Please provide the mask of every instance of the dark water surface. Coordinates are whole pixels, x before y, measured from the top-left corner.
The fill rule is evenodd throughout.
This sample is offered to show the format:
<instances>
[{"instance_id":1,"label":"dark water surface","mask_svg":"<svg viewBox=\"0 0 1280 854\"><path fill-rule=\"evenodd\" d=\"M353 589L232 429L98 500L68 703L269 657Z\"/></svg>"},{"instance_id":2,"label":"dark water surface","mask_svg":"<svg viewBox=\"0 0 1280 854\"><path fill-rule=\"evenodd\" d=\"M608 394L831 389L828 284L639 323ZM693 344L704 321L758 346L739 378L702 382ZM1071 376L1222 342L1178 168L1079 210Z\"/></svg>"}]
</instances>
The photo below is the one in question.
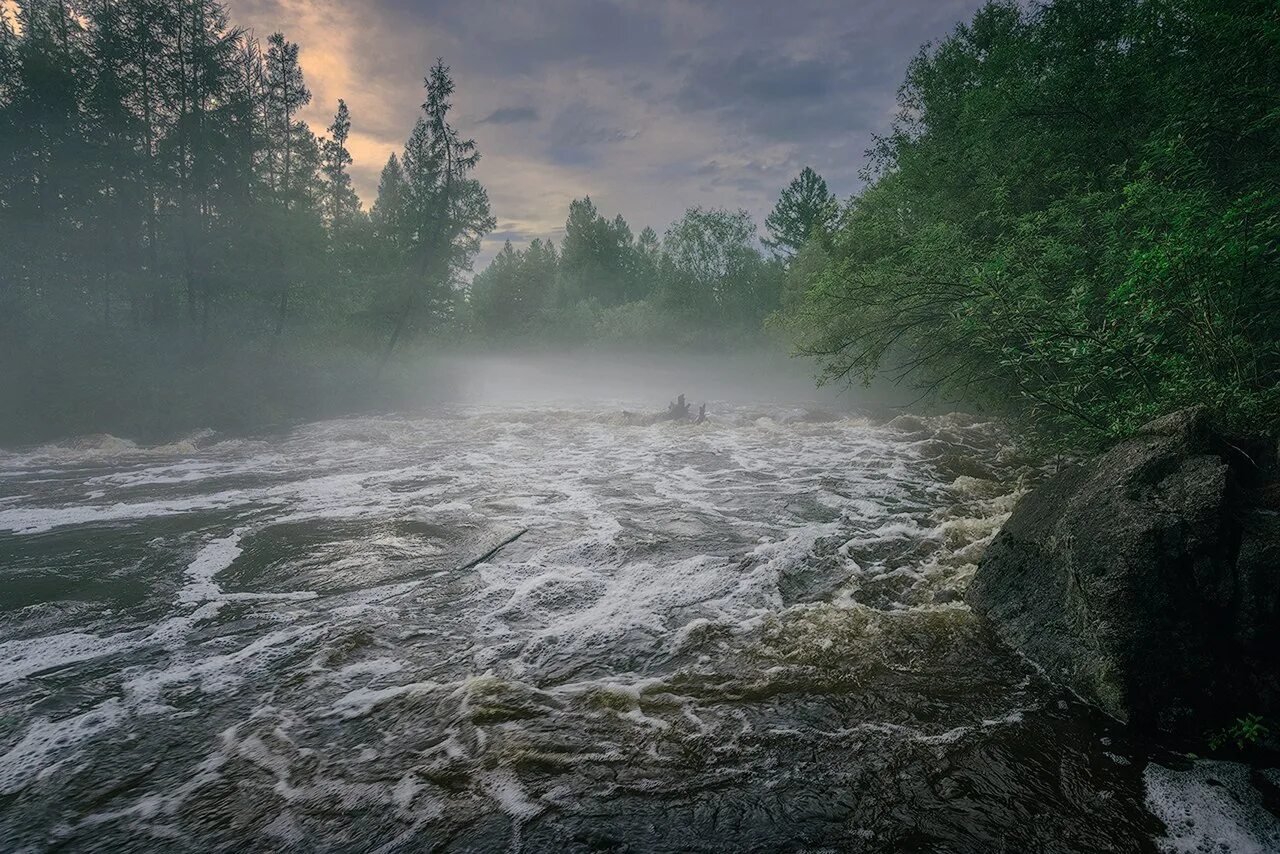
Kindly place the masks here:
<instances>
[{"instance_id":1,"label":"dark water surface","mask_svg":"<svg viewBox=\"0 0 1280 854\"><path fill-rule=\"evenodd\" d=\"M614 406L575 408L458 406L423 418L370 418L320 423L261 441L204 437L148 450L112 439L0 455L0 832L5 850L132 851L1043 851L1266 850L1272 840L1255 804L1213 826L1198 813L1233 766L1157 767L1094 712L1049 687L1020 660L998 647L958 599L979 551L1004 518L1024 471L995 426L959 416L900 420L887 426L802 409L714 406L710 424L630 426ZM1229 832L1239 848L1195 848Z\"/></svg>"}]
</instances>

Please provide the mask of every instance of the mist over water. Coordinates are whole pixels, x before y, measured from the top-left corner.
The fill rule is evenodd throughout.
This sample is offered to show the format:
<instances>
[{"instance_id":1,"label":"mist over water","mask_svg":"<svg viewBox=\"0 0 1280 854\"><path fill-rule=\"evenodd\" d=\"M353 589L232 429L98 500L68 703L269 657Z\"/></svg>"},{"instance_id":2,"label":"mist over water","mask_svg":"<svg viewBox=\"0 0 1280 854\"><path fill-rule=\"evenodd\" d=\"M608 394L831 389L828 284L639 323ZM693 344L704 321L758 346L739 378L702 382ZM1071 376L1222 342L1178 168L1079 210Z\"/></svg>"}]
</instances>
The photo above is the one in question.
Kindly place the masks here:
<instances>
[{"instance_id":1,"label":"mist over water","mask_svg":"<svg viewBox=\"0 0 1280 854\"><path fill-rule=\"evenodd\" d=\"M0 454L0 837L14 850L747 851L1152 851L1166 832L1145 801L1151 789L1167 822L1193 794L1213 795L1201 772L1164 771L1144 788L1144 751L996 644L959 600L974 563L1034 470L994 422L958 414L887 419L886 400L814 391L801 365L759 361L598 355L480 358L439 362L424 382L444 400L421 412L324 421L256 439L199 433L156 447L105 436ZM707 423L642 423L623 412L658 412L679 392L709 404ZM1225 819L1241 841L1265 850L1269 841L1247 808ZM1197 840L1195 822L1176 839Z\"/></svg>"},{"instance_id":2,"label":"mist over water","mask_svg":"<svg viewBox=\"0 0 1280 854\"><path fill-rule=\"evenodd\" d=\"M849 388L842 386L815 387L812 364L765 348L733 354L604 349L587 349L573 352L534 352L445 357L423 365L423 394L447 397L447 402L487 406L517 406L524 405L616 407L658 411L679 393L694 401L708 401L738 405L821 406L834 412L865 411L911 400L910 390Z\"/></svg>"}]
</instances>

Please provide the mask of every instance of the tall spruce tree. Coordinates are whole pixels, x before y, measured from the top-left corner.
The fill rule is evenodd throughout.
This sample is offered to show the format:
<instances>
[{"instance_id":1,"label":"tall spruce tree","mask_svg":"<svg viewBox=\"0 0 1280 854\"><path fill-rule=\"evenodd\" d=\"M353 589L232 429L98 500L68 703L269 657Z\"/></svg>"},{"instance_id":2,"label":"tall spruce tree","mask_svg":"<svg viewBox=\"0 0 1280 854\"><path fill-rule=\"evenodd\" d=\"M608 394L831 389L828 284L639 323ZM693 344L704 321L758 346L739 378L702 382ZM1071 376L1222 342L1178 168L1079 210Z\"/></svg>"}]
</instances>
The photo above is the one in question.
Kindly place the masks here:
<instances>
[{"instance_id":1,"label":"tall spruce tree","mask_svg":"<svg viewBox=\"0 0 1280 854\"><path fill-rule=\"evenodd\" d=\"M615 305L639 298L644 292L634 274L635 265L632 231L620 214L610 221L601 214L591 198L587 196L570 202L562 251L561 302L593 299L606 306Z\"/></svg>"},{"instance_id":2,"label":"tall spruce tree","mask_svg":"<svg viewBox=\"0 0 1280 854\"><path fill-rule=\"evenodd\" d=\"M838 203L830 192L824 179L807 165L796 178L783 190L777 203L765 222L769 235L763 242L777 254L788 257L798 252L812 239L829 235L834 227L839 213Z\"/></svg>"},{"instance_id":3,"label":"tall spruce tree","mask_svg":"<svg viewBox=\"0 0 1280 854\"><path fill-rule=\"evenodd\" d=\"M393 321L382 361L384 365L411 325L424 315L429 318L448 310L454 300L454 288L460 274L470 269L481 239L495 224L485 189L470 175L481 158L473 139L463 139L449 119L454 85L449 68L438 59L424 82L426 93L423 111L407 141L401 162L398 216L389 220L413 272Z\"/></svg>"},{"instance_id":4,"label":"tall spruce tree","mask_svg":"<svg viewBox=\"0 0 1280 854\"><path fill-rule=\"evenodd\" d=\"M389 245L399 246L398 237L402 229L401 225L404 215L405 178L403 168L397 155L393 152L381 171L376 200L371 210L371 220L379 237Z\"/></svg>"},{"instance_id":5,"label":"tall spruce tree","mask_svg":"<svg viewBox=\"0 0 1280 854\"><path fill-rule=\"evenodd\" d=\"M271 240L274 246L276 320L273 334L280 336L288 319L291 293L300 275L299 262L306 256L302 250L315 239L313 217L318 217L320 149L316 137L297 115L311 100L298 60L299 46L286 40L281 32L269 36L265 64L264 86L268 176L276 209L272 217Z\"/></svg>"},{"instance_id":6,"label":"tall spruce tree","mask_svg":"<svg viewBox=\"0 0 1280 854\"><path fill-rule=\"evenodd\" d=\"M332 230L338 230L350 222L360 208L359 199L354 190L348 168L354 161L346 146L351 127L350 113L344 100L339 99L338 106L333 122L328 128L328 136L321 142L322 168L325 184L323 191L324 202L323 206L325 218Z\"/></svg>"},{"instance_id":7,"label":"tall spruce tree","mask_svg":"<svg viewBox=\"0 0 1280 854\"><path fill-rule=\"evenodd\" d=\"M142 128L130 102L138 86L136 65L131 62L125 32L127 24L121 0L99 0L89 11L90 23L87 56L89 76L84 110L85 134L89 147L87 169L92 189L85 215L85 230L99 251L98 269L103 324L111 324L113 289L119 279L140 268L143 189Z\"/></svg>"},{"instance_id":8,"label":"tall spruce tree","mask_svg":"<svg viewBox=\"0 0 1280 854\"><path fill-rule=\"evenodd\" d=\"M269 162L268 169L273 192L280 205L286 210L297 203L305 185L298 175L298 157L304 144L303 139L310 131L298 118L299 111L311 101L311 93L306 87L298 60L299 46L286 40L282 33L276 32L269 37L265 65L265 92L266 104L265 125L268 141Z\"/></svg>"}]
</instances>

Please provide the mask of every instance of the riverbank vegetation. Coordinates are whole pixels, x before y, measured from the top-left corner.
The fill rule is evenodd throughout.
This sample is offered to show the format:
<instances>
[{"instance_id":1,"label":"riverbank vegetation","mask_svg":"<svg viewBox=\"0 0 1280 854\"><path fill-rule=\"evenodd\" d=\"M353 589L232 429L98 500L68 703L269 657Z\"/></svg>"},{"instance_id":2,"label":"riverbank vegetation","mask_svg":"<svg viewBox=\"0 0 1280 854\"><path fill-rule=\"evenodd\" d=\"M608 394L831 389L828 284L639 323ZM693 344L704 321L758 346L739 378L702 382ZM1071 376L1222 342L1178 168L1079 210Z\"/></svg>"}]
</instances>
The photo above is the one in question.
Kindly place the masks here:
<instances>
[{"instance_id":1,"label":"riverbank vegetation","mask_svg":"<svg viewBox=\"0 0 1280 854\"><path fill-rule=\"evenodd\" d=\"M761 321L779 308L784 268L780 259L768 257L758 246L756 227L748 212L693 207L659 239L651 227L634 236L622 216L607 220L587 198L572 202L561 247L539 240L518 251L508 243L471 285L469 302L473 330L482 337L498 336L565 345L588 342L699 347L745 345L761 338Z\"/></svg>"},{"instance_id":2,"label":"riverbank vegetation","mask_svg":"<svg viewBox=\"0 0 1280 854\"><path fill-rule=\"evenodd\" d=\"M1079 445L1123 437L1152 417L1189 404L1205 404L1228 431L1274 431L1280 415L1280 50L1280 10L1267 0L1058 0L1050 5L995 2L914 60L901 91L898 121L874 149L866 187L847 205L829 242L806 247L807 289L786 317L802 352L817 357L828 380L889 374L1012 412Z\"/></svg>"},{"instance_id":3,"label":"riverbank vegetation","mask_svg":"<svg viewBox=\"0 0 1280 854\"><path fill-rule=\"evenodd\" d=\"M339 100L328 128L319 137L297 116L311 99L298 59L299 47L277 32L264 42L233 25L216 0L132 0L86 5L24 0L13 17L0 5L0 257L0 355L4 360L0 440L100 429L161 432L229 420L234 426L320 414L395 399L395 354L429 339L443 346L523 343L742 346L759 340L762 319L778 308L783 264L762 249L747 212L693 208L661 237L650 227L635 234L621 216L605 219L588 197L570 204L563 241L506 249L471 282L473 262L494 222L486 192L472 175L481 153L452 123L454 80L443 62L429 69L420 119L383 169L376 199L367 212L353 190L347 141L358 118Z\"/></svg>"},{"instance_id":4,"label":"riverbank vegetation","mask_svg":"<svg viewBox=\"0 0 1280 854\"><path fill-rule=\"evenodd\" d=\"M425 80L424 104L401 155L389 162L379 203L365 215L352 188L347 142L353 118L341 100L325 135L317 137L297 115L310 98L298 61L298 46L277 32L264 43L229 23L225 9L213 0L127 0L86 6L31 0L17 4L17 19L0 14L0 306L0 355L5 361L0 439L108 429L142 433L219 423L238 426L367 401L368 368L351 364L350 349L358 345L382 363L412 325L447 312L460 299L455 286L494 223L483 188L470 176L479 155L450 122L452 83L447 66L437 62Z\"/></svg>"},{"instance_id":5,"label":"riverbank vegetation","mask_svg":"<svg viewBox=\"0 0 1280 854\"><path fill-rule=\"evenodd\" d=\"M663 231L632 225L584 197L569 204L562 239L504 247L482 271L472 267L495 218L474 170L481 153L453 124L454 80L441 61L426 73L420 118L383 169L376 199L366 211L353 190L347 141L358 120L341 100L320 136L297 117L310 98L294 44L277 32L264 42L234 26L217 0L129 0L78 7L50 0L24 0L0 20L0 348L0 442L100 429L140 433L311 416L391 402L409 363L396 355L417 346L603 345L733 349L786 339L831 381L893 379L1021 418L1070 444L1088 445L1125 435L1153 416L1187 404L1207 404L1226 430L1259 430L1276 423L1280 397L1280 12L1267 0L1058 0L1049 4L990 3L948 37L921 50L902 85L898 118L872 151L863 189L842 203L809 168L787 187L760 231L747 211L694 207Z\"/></svg>"}]
</instances>

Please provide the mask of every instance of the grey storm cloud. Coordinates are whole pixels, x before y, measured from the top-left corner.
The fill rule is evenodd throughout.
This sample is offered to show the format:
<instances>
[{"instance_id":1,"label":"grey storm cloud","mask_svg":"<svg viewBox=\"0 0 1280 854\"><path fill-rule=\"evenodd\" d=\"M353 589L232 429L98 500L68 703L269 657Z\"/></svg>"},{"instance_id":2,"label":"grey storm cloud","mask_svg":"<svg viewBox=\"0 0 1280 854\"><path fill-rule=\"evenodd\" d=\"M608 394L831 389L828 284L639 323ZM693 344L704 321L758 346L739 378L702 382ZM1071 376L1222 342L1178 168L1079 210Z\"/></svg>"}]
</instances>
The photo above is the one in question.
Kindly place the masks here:
<instances>
[{"instance_id":1,"label":"grey storm cloud","mask_svg":"<svg viewBox=\"0 0 1280 854\"><path fill-rule=\"evenodd\" d=\"M861 84L855 72L832 61L792 57L750 49L732 56L700 60L692 64L675 100L678 107L689 112L710 112L732 129L760 135L769 141L810 139L816 135L871 130L883 121L894 100L894 89Z\"/></svg>"},{"instance_id":2,"label":"grey storm cloud","mask_svg":"<svg viewBox=\"0 0 1280 854\"><path fill-rule=\"evenodd\" d=\"M301 64L316 97L312 127L322 131L338 97L345 97L352 110L358 188L368 206L387 155L401 147L421 107L423 75L437 56L452 67L457 87L454 99L459 130L476 140L483 155L478 172L503 227L488 240L486 252L496 251L502 240L558 236L570 199L590 194L604 210L622 213L636 230L649 224L661 231L689 206L746 208L762 222L781 188L806 164L815 167L839 195L855 192L875 134L888 131L896 106L896 94L909 62L926 42L944 38L984 0L470 0L464 3L435 0L228 0L236 22L266 33L279 28L302 44Z\"/></svg>"},{"instance_id":3,"label":"grey storm cloud","mask_svg":"<svg viewBox=\"0 0 1280 854\"><path fill-rule=\"evenodd\" d=\"M476 124L513 124L538 121L538 111L532 107L505 107L494 110Z\"/></svg>"},{"instance_id":4,"label":"grey storm cloud","mask_svg":"<svg viewBox=\"0 0 1280 854\"><path fill-rule=\"evenodd\" d=\"M780 55L769 55L758 49L750 49L729 57L700 61L692 64L679 96L680 105L693 109L705 109L740 103L763 103L808 101L829 97L834 80L840 78L839 70L826 62L810 59L795 59Z\"/></svg>"}]
</instances>

